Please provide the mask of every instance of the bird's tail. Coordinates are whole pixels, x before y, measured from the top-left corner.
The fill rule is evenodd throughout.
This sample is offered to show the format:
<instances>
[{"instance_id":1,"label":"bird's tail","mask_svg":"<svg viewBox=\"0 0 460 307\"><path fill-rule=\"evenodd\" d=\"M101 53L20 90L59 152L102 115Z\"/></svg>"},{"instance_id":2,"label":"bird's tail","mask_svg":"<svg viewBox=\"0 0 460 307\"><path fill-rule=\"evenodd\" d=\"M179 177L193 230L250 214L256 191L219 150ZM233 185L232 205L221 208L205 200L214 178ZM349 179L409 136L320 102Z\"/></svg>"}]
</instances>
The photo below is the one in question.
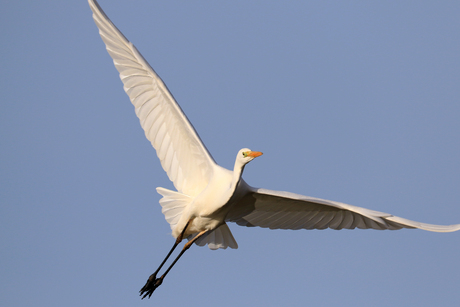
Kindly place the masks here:
<instances>
[{"instance_id":1,"label":"bird's tail","mask_svg":"<svg viewBox=\"0 0 460 307\"><path fill-rule=\"evenodd\" d=\"M166 221L170 224L171 229L173 230L180 218L186 206L192 202L192 198L190 196L174 191L159 187L158 186L157 191L162 197L159 202L162 207L162 212L165 216ZM210 249L218 249L220 248L225 249L228 247L235 249L239 247L227 225L225 223L216 229L206 234L195 242L198 246L203 246L207 244ZM197 234L188 236L187 238L189 240L193 239Z\"/></svg>"},{"instance_id":2,"label":"bird's tail","mask_svg":"<svg viewBox=\"0 0 460 307\"><path fill-rule=\"evenodd\" d=\"M199 246L204 246L207 244L211 250L215 250L220 248L225 250L228 246L233 249L237 249L238 245L226 223L224 223L216 229L206 234L198 239L195 243Z\"/></svg>"},{"instance_id":3,"label":"bird's tail","mask_svg":"<svg viewBox=\"0 0 460 307\"><path fill-rule=\"evenodd\" d=\"M184 209L187 205L191 203L192 199L190 196L174 191L159 187L157 189L158 193L163 196L159 201L162 208L162 212L164 215L166 220L170 225L171 229L173 230L180 218Z\"/></svg>"}]
</instances>

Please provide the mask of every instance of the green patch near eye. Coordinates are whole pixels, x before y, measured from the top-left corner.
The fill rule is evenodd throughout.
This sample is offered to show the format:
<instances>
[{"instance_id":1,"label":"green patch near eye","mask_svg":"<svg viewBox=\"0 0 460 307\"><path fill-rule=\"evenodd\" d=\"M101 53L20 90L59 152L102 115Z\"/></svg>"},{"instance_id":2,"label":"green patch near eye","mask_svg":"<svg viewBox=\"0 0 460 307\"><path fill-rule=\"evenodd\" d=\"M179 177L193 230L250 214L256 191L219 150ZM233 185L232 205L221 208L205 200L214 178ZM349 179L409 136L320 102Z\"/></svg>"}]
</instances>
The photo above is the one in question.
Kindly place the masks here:
<instances>
[{"instance_id":1,"label":"green patch near eye","mask_svg":"<svg viewBox=\"0 0 460 307\"><path fill-rule=\"evenodd\" d=\"M242 153L244 157L247 157L248 156L248 152L244 152Z\"/></svg>"}]
</instances>

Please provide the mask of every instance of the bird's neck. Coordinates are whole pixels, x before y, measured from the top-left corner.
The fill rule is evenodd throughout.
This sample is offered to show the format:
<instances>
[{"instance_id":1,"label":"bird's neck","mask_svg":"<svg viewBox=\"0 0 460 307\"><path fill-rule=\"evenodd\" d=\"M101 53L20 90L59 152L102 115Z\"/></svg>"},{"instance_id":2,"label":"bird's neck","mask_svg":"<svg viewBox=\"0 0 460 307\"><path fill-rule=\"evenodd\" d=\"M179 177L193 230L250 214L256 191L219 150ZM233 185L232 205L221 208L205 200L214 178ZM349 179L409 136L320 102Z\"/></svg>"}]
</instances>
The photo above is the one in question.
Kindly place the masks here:
<instances>
[{"instance_id":1,"label":"bird's neck","mask_svg":"<svg viewBox=\"0 0 460 307\"><path fill-rule=\"evenodd\" d=\"M245 165L243 165L239 163L235 163L234 169L233 171L233 175L231 189L233 191L235 190L242 176L242 175Z\"/></svg>"}]
</instances>

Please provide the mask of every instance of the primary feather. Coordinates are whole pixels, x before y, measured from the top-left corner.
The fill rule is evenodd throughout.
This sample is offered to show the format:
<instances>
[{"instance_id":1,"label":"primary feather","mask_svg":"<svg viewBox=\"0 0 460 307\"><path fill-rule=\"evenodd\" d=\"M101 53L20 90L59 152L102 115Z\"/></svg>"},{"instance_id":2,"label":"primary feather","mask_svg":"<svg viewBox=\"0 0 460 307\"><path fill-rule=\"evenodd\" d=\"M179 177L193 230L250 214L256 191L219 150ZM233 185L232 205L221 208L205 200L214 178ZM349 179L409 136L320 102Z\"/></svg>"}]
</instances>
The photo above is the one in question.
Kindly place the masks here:
<instances>
[{"instance_id":1,"label":"primary feather","mask_svg":"<svg viewBox=\"0 0 460 307\"><path fill-rule=\"evenodd\" d=\"M227 217L228 221L235 222L241 226L252 227L256 226L273 229L324 229L328 228L338 230L360 228L358 229L395 230L406 228L415 228L438 232L449 232L460 230L460 224L447 226L426 224L394 216L390 214L371 210L338 202L326 200L285 192L250 188L250 190L240 202L232 208Z\"/></svg>"},{"instance_id":2,"label":"primary feather","mask_svg":"<svg viewBox=\"0 0 460 307\"><path fill-rule=\"evenodd\" d=\"M213 168L217 165L204 145L193 127L161 79L155 72L132 43L128 41L125 37L108 18L96 2L88 1L93 12L93 18L99 29L99 33L106 46L108 52L112 58L116 68L124 85L124 89L135 108L135 112L138 117L147 138L155 149L162 166L178 191L191 196L196 196L206 187L213 174Z\"/></svg>"}]
</instances>

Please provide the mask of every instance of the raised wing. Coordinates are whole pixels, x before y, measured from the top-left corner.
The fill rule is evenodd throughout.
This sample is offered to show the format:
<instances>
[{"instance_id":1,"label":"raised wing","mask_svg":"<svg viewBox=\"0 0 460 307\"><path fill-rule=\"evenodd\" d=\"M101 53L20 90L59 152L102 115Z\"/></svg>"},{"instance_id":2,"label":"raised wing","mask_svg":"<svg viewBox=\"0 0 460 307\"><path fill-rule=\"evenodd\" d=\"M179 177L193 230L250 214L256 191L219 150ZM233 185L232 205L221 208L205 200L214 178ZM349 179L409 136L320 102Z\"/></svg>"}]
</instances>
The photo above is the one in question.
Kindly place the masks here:
<instances>
[{"instance_id":1,"label":"raised wing","mask_svg":"<svg viewBox=\"0 0 460 307\"><path fill-rule=\"evenodd\" d=\"M204 145L193 127L161 79L150 66L132 43L127 40L105 14L96 1L88 0L93 13L93 18L98 28L102 39L105 43L107 51L113 59L116 68L124 85L124 89L135 108L136 113L147 138L155 149L160 160L161 164L178 191L191 196L196 196L206 187L212 175L216 163Z\"/></svg>"},{"instance_id":2,"label":"raised wing","mask_svg":"<svg viewBox=\"0 0 460 307\"><path fill-rule=\"evenodd\" d=\"M398 217L389 214L337 202L309 197L292 193L260 189L252 189L238 204L233 207L227 216L227 221L235 222L241 226L252 227L256 226L273 229L324 229L329 228L338 230L343 229L373 229L382 230L386 229L395 230L403 228L415 228L437 232L450 232L460 230L460 224L447 226L427 224L413 221Z\"/></svg>"}]
</instances>

